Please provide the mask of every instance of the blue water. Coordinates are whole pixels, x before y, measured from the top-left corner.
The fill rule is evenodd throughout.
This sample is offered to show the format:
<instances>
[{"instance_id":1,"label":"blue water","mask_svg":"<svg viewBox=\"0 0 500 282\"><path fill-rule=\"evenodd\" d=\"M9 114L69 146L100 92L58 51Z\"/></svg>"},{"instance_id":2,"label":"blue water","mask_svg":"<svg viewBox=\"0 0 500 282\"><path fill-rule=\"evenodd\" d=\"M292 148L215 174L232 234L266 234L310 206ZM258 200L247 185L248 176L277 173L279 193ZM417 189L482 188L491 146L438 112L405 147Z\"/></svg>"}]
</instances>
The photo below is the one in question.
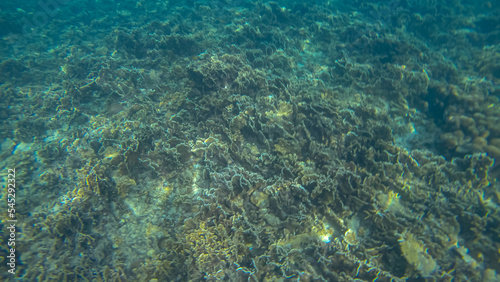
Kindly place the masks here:
<instances>
[{"instance_id":1,"label":"blue water","mask_svg":"<svg viewBox=\"0 0 500 282\"><path fill-rule=\"evenodd\" d=\"M188 1L33 0L0 2L0 163L2 179L0 238L0 281L204 281L456 281L498 281L500 268L500 185L497 180L500 173L500 110L499 1L433 0L349 1Z\"/></svg>"}]
</instances>

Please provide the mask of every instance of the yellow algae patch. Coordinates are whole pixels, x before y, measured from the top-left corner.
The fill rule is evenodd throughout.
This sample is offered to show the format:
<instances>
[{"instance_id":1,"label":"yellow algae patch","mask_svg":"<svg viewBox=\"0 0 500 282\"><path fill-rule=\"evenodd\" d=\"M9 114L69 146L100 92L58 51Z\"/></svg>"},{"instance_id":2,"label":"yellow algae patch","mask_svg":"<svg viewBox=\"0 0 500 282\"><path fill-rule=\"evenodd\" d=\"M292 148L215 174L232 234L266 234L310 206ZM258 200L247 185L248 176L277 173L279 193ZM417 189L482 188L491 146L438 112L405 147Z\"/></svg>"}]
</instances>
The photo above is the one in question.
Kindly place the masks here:
<instances>
[{"instance_id":1,"label":"yellow algae patch","mask_svg":"<svg viewBox=\"0 0 500 282\"><path fill-rule=\"evenodd\" d=\"M279 116L288 116L292 114L293 113L293 109L291 104L287 102L283 101L280 101L279 103L278 110L276 115Z\"/></svg>"},{"instance_id":2,"label":"yellow algae patch","mask_svg":"<svg viewBox=\"0 0 500 282\"><path fill-rule=\"evenodd\" d=\"M284 117L290 116L293 112L293 105L288 102L283 101L279 101L279 102L277 110L268 111L264 114L269 117L281 117L286 116Z\"/></svg>"},{"instance_id":3,"label":"yellow algae patch","mask_svg":"<svg viewBox=\"0 0 500 282\"><path fill-rule=\"evenodd\" d=\"M344 237L344 241L349 245L357 245L359 242L357 235L355 231L351 229L348 229L345 234Z\"/></svg>"},{"instance_id":4,"label":"yellow algae patch","mask_svg":"<svg viewBox=\"0 0 500 282\"><path fill-rule=\"evenodd\" d=\"M422 241L418 240L414 235L406 231L400 235L400 239L398 241L400 245L403 255L408 262L410 264L424 277L428 277L439 267L435 261L432 256L427 253L427 249Z\"/></svg>"},{"instance_id":5,"label":"yellow algae patch","mask_svg":"<svg viewBox=\"0 0 500 282\"><path fill-rule=\"evenodd\" d=\"M324 221L319 221L316 225L312 227L312 234L318 237L321 241L325 243L329 243L333 238L335 230L331 227L323 222Z\"/></svg>"}]
</instances>

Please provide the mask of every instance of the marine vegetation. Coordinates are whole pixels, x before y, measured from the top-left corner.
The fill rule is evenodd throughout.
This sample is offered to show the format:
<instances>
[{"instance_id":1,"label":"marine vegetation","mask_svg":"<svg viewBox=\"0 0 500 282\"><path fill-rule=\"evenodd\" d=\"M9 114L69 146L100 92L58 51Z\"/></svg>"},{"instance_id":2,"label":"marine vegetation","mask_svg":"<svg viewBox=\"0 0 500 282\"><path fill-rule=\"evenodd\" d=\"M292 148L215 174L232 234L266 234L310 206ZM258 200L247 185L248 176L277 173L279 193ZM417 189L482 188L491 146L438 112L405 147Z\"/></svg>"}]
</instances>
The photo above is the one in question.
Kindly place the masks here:
<instances>
[{"instance_id":1,"label":"marine vegetation","mask_svg":"<svg viewBox=\"0 0 500 282\"><path fill-rule=\"evenodd\" d=\"M16 168L17 267L15 276L25 281L476 281L498 281L500 269L500 164L500 97L499 1L478 4L474 1L237 1L138 1L67 1L42 25L30 27L30 36L23 36L23 18L38 12L24 2L0 11L0 23L10 22L0 32L6 44L0 44L0 120L2 176L11 168ZM0 280L8 281L6 220L1 217ZM5 184L0 207L7 210Z\"/></svg>"}]
</instances>

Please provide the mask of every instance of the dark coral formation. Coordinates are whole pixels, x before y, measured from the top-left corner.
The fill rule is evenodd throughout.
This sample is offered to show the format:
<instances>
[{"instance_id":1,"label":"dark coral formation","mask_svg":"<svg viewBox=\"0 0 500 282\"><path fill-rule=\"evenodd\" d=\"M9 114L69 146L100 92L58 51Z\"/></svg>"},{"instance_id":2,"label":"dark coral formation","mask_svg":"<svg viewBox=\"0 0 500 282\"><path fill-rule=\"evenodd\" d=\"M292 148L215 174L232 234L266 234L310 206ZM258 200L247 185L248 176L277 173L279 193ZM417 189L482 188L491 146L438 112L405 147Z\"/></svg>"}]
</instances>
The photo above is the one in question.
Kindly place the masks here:
<instances>
[{"instance_id":1,"label":"dark coral formation","mask_svg":"<svg viewBox=\"0 0 500 282\"><path fill-rule=\"evenodd\" d=\"M494 281L500 269L500 186L496 180L500 172L500 110L499 104L498 0L478 7L473 1L390 1L383 5L376 1L348 1L321 3L222 1L126 1L114 2L78 1L64 5L48 24L35 27L29 37L22 37L21 22L9 24L11 45L2 46L0 121L2 166L15 167L18 172L19 265L16 274L25 280L166 281L285 281L352 281L396 281L434 279L440 281ZM2 279L9 278L2 261ZM4 241L0 255L6 257ZM8 58L7 52L14 52L15 58Z\"/></svg>"}]
</instances>

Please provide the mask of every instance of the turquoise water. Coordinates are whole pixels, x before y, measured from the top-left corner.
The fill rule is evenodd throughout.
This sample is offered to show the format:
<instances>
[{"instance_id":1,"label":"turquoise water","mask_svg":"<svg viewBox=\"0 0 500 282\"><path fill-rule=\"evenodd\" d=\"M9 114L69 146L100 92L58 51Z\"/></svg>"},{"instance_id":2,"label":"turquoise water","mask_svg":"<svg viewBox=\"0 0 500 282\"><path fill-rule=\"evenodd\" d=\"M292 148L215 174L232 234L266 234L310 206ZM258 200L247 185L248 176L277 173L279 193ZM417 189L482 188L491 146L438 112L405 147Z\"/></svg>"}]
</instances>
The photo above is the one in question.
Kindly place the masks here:
<instances>
[{"instance_id":1,"label":"turquoise water","mask_svg":"<svg viewBox=\"0 0 500 282\"><path fill-rule=\"evenodd\" d=\"M0 281L334 281L499 281L500 261L500 167L496 161L500 156L500 8L499 1L422 0L364 1L176 1L44 0L40 1L5 1L0 4L0 163L2 178L0 238Z\"/></svg>"}]
</instances>

